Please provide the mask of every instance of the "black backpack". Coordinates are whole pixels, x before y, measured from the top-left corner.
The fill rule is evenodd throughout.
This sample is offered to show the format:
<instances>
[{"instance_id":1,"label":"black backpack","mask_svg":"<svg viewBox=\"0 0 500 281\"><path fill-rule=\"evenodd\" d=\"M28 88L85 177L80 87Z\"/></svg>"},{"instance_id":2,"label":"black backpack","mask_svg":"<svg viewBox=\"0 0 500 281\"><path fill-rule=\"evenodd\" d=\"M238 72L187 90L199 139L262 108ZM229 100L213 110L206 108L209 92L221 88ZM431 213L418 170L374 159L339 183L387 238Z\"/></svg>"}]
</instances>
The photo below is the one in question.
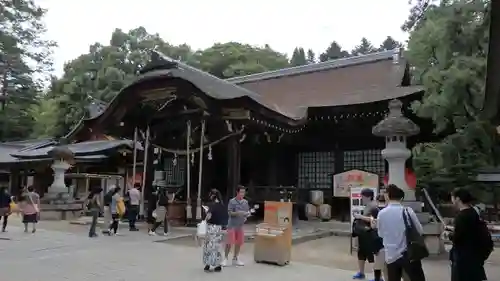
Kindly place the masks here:
<instances>
[{"instance_id":1,"label":"black backpack","mask_svg":"<svg viewBox=\"0 0 500 281\"><path fill-rule=\"evenodd\" d=\"M111 190L107 192L104 197L104 204L105 206L109 206L111 204L113 193L114 190Z\"/></svg>"},{"instance_id":2,"label":"black backpack","mask_svg":"<svg viewBox=\"0 0 500 281\"><path fill-rule=\"evenodd\" d=\"M487 260L494 249L494 243L491 234L490 230L488 228L487 223L483 220L479 214L478 215L480 221L478 229L478 242L477 240L478 246L478 251L483 261Z\"/></svg>"}]
</instances>

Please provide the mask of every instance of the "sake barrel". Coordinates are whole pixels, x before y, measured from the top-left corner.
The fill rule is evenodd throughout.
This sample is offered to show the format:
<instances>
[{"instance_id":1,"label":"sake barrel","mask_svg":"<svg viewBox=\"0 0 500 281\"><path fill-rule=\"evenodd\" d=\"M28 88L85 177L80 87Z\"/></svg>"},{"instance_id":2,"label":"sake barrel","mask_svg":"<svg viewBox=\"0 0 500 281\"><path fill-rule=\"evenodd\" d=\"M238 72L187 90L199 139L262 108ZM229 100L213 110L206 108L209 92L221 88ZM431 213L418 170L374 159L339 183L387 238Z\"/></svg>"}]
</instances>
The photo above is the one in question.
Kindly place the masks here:
<instances>
[{"instance_id":1,"label":"sake barrel","mask_svg":"<svg viewBox=\"0 0 500 281\"><path fill-rule=\"evenodd\" d=\"M319 190L311 190L310 193L310 203L316 205L314 206L318 206L322 204L324 200L323 191Z\"/></svg>"},{"instance_id":2,"label":"sake barrel","mask_svg":"<svg viewBox=\"0 0 500 281\"><path fill-rule=\"evenodd\" d=\"M331 206L327 204L321 204L319 207L318 215L321 220L330 220L331 218Z\"/></svg>"},{"instance_id":3,"label":"sake barrel","mask_svg":"<svg viewBox=\"0 0 500 281\"><path fill-rule=\"evenodd\" d=\"M307 203L305 207L306 217L309 219L313 219L317 217L317 207L315 205Z\"/></svg>"}]
</instances>

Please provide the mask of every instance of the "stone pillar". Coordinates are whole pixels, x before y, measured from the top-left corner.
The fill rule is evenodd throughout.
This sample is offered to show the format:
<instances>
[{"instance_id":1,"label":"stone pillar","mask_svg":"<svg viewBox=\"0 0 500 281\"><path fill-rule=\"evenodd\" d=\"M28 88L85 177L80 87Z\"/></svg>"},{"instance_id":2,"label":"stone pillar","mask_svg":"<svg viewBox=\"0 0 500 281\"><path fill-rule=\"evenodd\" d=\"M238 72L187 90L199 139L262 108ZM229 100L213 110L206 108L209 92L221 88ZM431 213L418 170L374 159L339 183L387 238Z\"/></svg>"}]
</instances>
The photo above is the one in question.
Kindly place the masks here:
<instances>
[{"instance_id":1,"label":"stone pillar","mask_svg":"<svg viewBox=\"0 0 500 281\"><path fill-rule=\"evenodd\" d=\"M406 137L415 135L419 133L419 127L412 121L404 116L402 112L402 102L398 100L393 100L389 102L389 112L386 118L381 121L372 129L372 133L377 136L384 137L386 141L386 147L382 152L382 156L388 163L389 167L389 171L388 175L389 179L389 184L394 184L396 185L405 191L405 201L416 203L411 206L419 210L420 203L415 202L415 191L409 188L405 178L406 161L411 155L411 151L407 148Z\"/></svg>"}]
</instances>

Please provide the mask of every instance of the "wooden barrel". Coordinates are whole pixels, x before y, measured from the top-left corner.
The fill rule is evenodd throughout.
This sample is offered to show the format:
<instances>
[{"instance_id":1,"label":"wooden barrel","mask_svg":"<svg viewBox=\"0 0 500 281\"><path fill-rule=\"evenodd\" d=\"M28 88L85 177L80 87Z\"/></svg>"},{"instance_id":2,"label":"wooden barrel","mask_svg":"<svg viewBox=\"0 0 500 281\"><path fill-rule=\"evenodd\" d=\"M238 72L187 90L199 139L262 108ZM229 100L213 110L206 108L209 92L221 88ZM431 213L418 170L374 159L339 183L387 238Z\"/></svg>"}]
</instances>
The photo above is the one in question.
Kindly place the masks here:
<instances>
[{"instance_id":1,"label":"wooden barrel","mask_svg":"<svg viewBox=\"0 0 500 281\"><path fill-rule=\"evenodd\" d=\"M182 226L186 224L186 203L184 202L174 202L169 204L168 209L168 213L169 221L172 226Z\"/></svg>"}]
</instances>

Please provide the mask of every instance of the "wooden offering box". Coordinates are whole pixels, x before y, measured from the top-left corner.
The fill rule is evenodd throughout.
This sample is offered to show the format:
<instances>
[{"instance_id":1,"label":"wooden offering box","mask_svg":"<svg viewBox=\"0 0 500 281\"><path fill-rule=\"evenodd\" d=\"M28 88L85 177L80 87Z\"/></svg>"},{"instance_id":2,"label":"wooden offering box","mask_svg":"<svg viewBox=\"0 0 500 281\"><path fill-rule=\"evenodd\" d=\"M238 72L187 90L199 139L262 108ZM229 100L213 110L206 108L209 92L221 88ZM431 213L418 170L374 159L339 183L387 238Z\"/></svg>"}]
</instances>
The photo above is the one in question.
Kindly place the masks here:
<instances>
[{"instance_id":1,"label":"wooden offering box","mask_svg":"<svg viewBox=\"0 0 500 281\"><path fill-rule=\"evenodd\" d=\"M264 222L256 226L256 233L254 251L254 260L258 263L262 262L278 264L283 266L289 263L291 258L292 240L292 215L293 203L289 202L285 202L265 201L264 208Z\"/></svg>"}]
</instances>

